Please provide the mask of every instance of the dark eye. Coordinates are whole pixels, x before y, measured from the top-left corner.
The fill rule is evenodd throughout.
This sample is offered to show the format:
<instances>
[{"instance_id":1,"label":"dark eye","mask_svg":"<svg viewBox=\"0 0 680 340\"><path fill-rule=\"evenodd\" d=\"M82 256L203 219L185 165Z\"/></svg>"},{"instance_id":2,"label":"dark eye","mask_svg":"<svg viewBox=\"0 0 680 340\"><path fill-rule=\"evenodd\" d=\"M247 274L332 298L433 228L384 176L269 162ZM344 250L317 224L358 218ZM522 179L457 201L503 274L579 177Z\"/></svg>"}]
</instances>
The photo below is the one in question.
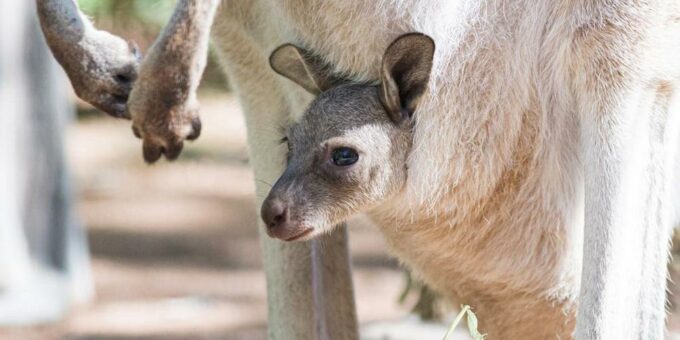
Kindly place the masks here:
<instances>
[{"instance_id":1,"label":"dark eye","mask_svg":"<svg viewBox=\"0 0 680 340\"><path fill-rule=\"evenodd\" d=\"M341 147L333 150L331 156L331 160L334 165L339 166L348 166L353 164L357 162L359 158L358 153L353 149L346 147Z\"/></svg>"}]
</instances>

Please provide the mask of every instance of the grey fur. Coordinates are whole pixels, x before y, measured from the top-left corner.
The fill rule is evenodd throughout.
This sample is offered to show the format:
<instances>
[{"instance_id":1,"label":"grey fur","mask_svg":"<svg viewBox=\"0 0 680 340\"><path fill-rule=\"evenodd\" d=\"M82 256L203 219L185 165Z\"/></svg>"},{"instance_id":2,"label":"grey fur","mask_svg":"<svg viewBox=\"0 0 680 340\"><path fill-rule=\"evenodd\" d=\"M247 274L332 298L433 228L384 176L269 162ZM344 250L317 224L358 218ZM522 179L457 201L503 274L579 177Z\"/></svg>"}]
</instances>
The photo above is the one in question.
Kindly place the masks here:
<instances>
[{"instance_id":1,"label":"grey fur","mask_svg":"<svg viewBox=\"0 0 680 340\"><path fill-rule=\"evenodd\" d=\"M435 43L426 35L412 33L398 37L385 51L380 84L343 84L328 88L334 76L326 71L331 68L319 65L317 60L298 56L311 55L301 48L284 45L273 52L270 61L274 69L311 92L323 91L311 104L299 122L292 125L288 131L286 139L289 146L288 165L263 204L261 213L270 236L286 240L308 239L322 232L328 231L327 227L339 223L359 210L373 208L403 189L406 182L406 166L412 138L412 117L428 83ZM344 147L357 151L360 158L355 164L341 167L333 164L330 158L335 150ZM309 216L323 214L325 223L310 223ZM376 150L390 150L384 153Z\"/></svg>"}]
</instances>

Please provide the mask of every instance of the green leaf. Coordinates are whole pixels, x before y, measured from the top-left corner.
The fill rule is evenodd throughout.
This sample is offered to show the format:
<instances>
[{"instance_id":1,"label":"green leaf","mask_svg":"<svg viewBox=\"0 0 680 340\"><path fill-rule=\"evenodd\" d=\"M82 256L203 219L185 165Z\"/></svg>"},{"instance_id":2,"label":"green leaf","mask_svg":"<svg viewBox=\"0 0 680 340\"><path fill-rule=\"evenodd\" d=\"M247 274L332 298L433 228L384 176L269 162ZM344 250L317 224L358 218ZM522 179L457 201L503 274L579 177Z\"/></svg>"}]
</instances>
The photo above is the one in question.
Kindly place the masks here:
<instances>
[{"instance_id":1,"label":"green leaf","mask_svg":"<svg viewBox=\"0 0 680 340\"><path fill-rule=\"evenodd\" d=\"M449 328L443 339L444 340L448 340L464 316L467 316L467 324L469 333L471 337L475 340L483 340L485 336L478 331L478 321L476 315L472 312L471 307L467 305L461 306L461 310L452 323Z\"/></svg>"},{"instance_id":2,"label":"green leaf","mask_svg":"<svg viewBox=\"0 0 680 340\"><path fill-rule=\"evenodd\" d=\"M475 340L483 340L484 336L478 331L478 321L476 315L470 310L468 310L467 315L467 320L468 330L471 337Z\"/></svg>"}]
</instances>

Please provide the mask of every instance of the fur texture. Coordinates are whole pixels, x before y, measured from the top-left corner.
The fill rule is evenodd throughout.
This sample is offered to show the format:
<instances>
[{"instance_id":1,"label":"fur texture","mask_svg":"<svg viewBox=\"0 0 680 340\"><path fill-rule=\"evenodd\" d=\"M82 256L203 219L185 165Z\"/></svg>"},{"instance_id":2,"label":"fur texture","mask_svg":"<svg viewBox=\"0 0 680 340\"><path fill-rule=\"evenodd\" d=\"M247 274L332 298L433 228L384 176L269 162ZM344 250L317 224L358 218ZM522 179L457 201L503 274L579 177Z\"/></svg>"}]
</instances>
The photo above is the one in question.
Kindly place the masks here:
<instances>
[{"instance_id":1,"label":"fur texture","mask_svg":"<svg viewBox=\"0 0 680 340\"><path fill-rule=\"evenodd\" d=\"M184 139L193 140L199 137L201 129L196 92L207 61L208 43L210 28L220 0L198 1L182 0L178 4L169 22L160 36L154 43L142 64L139 77L130 95L128 110L133 122L133 130L136 136L143 139L143 153L145 161L152 163L156 161L164 154L169 161L177 158L181 152Z\"/></svg>"},{"instance_id":2,"label":"fur texture","mask_svg":"<svg viewBox=\"0 0 680 340\"><path fill-rule=\"evenodd\" d=\"M673 92L678 80L677 62L670 59L678 51L678 42L671 39L678 23L675 2L602 2L597 4L575 1L561 3L517 1L478 2L474 1L424 3L415 1L319 2L284 1L275 3L257 2L248 14L276 29L278 34L255 36L260 56L274 49L276 40L296 43L319 55L339 73L359 81L377 80L382 50L398 35L418 30L432 36L438 45L429 90L418 111L406 190L389 205L372 211L397 256L436 288L461 302L476 306L482 328L493 338L570 338L574 328L577 297L583 282L579 338L660 338L663 325L662 281L669 224L664 217L671 207L659 204L670 183L651 172L646 176L658 191L646 192L646 182L616 179L629 165L617 163L630 149L616 147L615 137L624 129L632 129L592 118L600 114L623 120L620 105L627 100L638 116L652 116L652 106L669 118L676 115L669 99L654 105L657 89ZM616 258L594 256L619 241L606 232L618 229L622 235L635 228L648 231L650 240L635 244L623 242L631 256L615 251L622 269L632 257L637 271L612 275L588 270L581 281L582 253L589 268L611 267ZM638 216L631 223L603 220L600 216L615 216L622 208L616 198L626 183L637 183L627 195L643 197L624 208ZM658 142L655 153L673 155L674 145ZM628 298L650 304L625 311ZM615 286L610 299L601 283L603 279ZM674 140L674 129L669 129L657 141ZM665 160L655 165L668 170L673 158L658 156ZM639 282L621 295L621 282ZM216 40L232 41L230 35L217 33ZM271 5L281 17L267 17ZM620 309L612 309L606 300L616 300ZM653 291L657 298L647 299L645 291ZM649 149L639 152L643 156L653 154ZM619 322L633 326L629 328L615 326ZM590 203L584 211L584 196ZM665 71L652 75L654 68ZM600 142L591 139L593 132Z\"/></svg>"},{"instance_id":3,"label":"fur texture","mask_svg":"<svg viewBox=\"0 0 680 340\"><path fill-rule=\"evenodd\" d=\"M271 183L281 172L284 162L280 128L298 120L312 97L269 69L266 61L273 48L289 42L312 51L344 78L369 82L379 78L381 56L390 41L405 32L420 31L432 37L437 45L429 87L418 108L405 190L385 205L370 212L383 231L395 254L432 286L458 301L471 304L479 314L480 328L492 338L513 339L571 338L575 323L577 339L662 339L665 267L672 208L668 202L677 141L678 95L680 40L677 2L672 0L628 1L621 0L540 2L524 0L472 1L410 0L347 1L256 0L223 3L213 26L213 41L244 106L255 175L259 180ZM305 288L332 281L326 268L346 268L339 246L337 232L324 239L332 250L327 264L319 265L319 243L284 245L264 240L270 296L272 338L356 338L346 290L322 299ZM304 307L311 300L335 318L329 324ZM305 314L296 318L279 311L300 306ZM258 184L258 197L262 199L269 187ZM341 276L336 287L351 283ZM309 274L314 285L302 277L300 273Z\"/></svg>"},{"instance_id":4,"label":"fur texture","mask_svg":"<svg viewBox=\"0 0 680 340\"><path fill-rule=\"evenodd\" d=\"M115 117L124 118L130 118L126 111L128 97L137 76L140 56L135 45L104 31L97 30L79 10L74 0L37 0L37 10L43 32L47 42L55 57L65 70L78 96L105 112Z\"/></svg>"}]
</instances>

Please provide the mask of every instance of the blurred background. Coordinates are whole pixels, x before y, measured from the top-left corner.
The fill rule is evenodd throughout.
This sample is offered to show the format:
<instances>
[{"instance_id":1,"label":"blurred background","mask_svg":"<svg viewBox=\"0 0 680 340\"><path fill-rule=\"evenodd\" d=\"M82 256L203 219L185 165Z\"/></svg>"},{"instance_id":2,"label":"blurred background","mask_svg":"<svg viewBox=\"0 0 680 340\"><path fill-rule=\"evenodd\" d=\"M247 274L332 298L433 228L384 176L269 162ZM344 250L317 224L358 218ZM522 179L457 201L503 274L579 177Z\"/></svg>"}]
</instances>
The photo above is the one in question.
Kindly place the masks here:
<instances>
[{"instance_id":1,"label":"blurred background","mask_svg":"<svg viewBox=\"0 0 680 340\"><path fill-rule=\"evenodd\" d=\"M253 179L248 160L244 122L238 103L213 58L209 61L199 93L203 131L200 139L187 145L178 161L147 166L141 158L141 143L131 135L130 122L112 119L75 98L67 79L51 58L38 29L31 0L23 5L6 1L0 4L0 59L2 67L0 74L0 133L0 192L0 339L266 339L266 292L256 221ZM441 320L443 308L431 294L409 280L396 261L388 256L382 236L361 216L349 221L356 301L364 337L378 339L389 329L406 335L403 325L420 319L412 311L427 319ZM97 27L136 42L145 52L169 16L175 3L169 0L77 0L84 11L92 17ZM418 339L442 339L446 324L435 321L429 329L419 329ZM669 321L672 329L680 329L680 319L674 312ZM679 271L671 263L672 279ZM677 289L671 284L670 295Z\"/></svg>"}]
</instances>

